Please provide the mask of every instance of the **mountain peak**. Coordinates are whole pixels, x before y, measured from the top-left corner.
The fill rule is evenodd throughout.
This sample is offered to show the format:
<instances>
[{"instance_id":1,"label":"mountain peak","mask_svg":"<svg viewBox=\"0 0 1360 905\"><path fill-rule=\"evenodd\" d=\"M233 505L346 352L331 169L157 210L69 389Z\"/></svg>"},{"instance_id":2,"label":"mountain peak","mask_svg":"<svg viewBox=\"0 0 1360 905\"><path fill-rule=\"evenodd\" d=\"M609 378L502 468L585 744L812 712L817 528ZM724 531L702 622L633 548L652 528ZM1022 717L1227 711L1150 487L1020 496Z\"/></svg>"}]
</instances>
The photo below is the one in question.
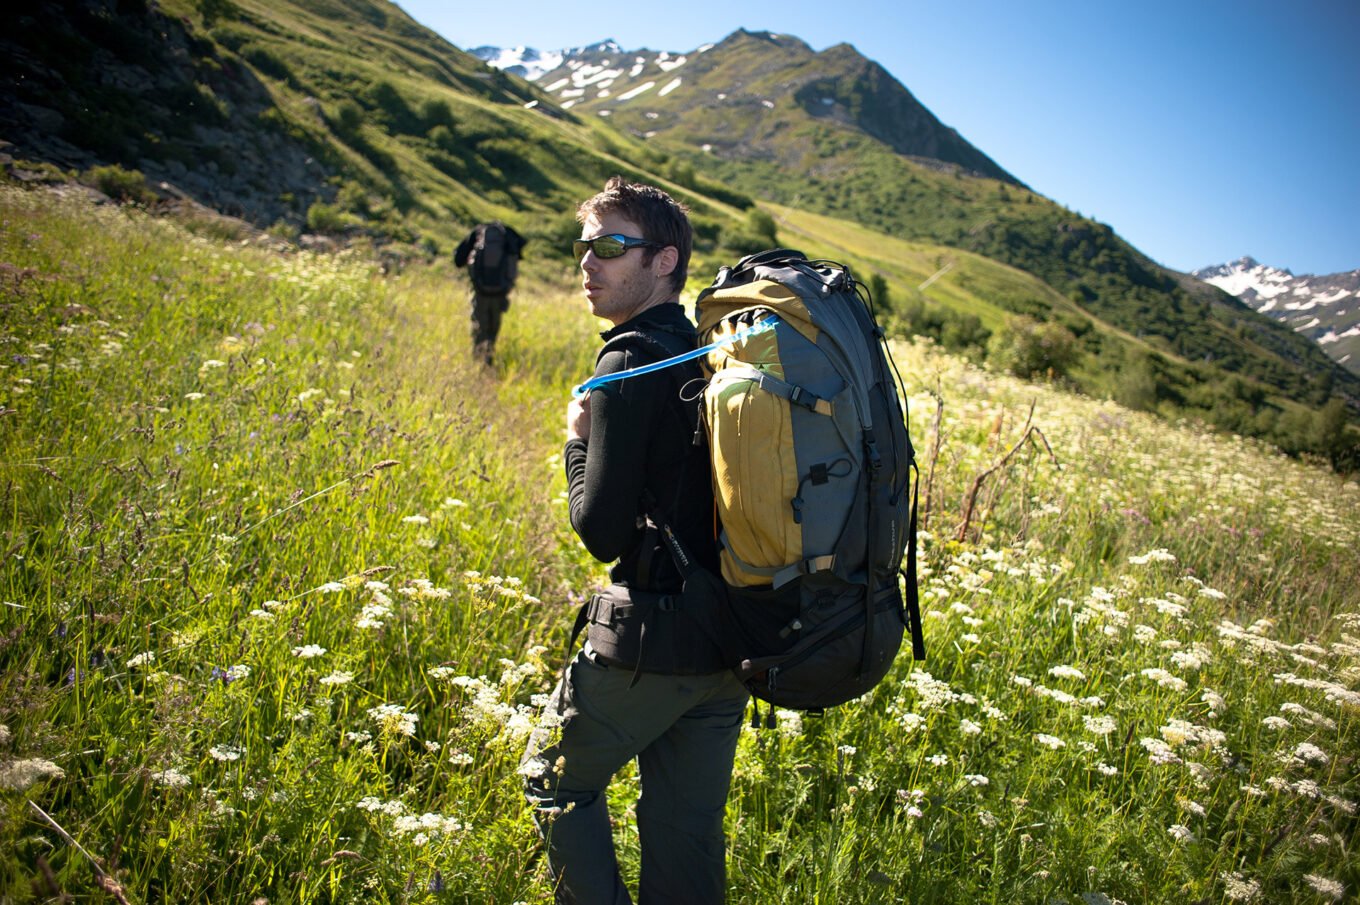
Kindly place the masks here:
<instances>
[{"instance_id":1,"label":"mountain peak","mask_svg":"<svg viewBox=\"0 0 1360 905\"><path fill-rule=\"evenodd\" d=\"M1305 275L1296 277L1288 270L1261 264L1250 255L1230 263L1194 271L1194 276L1235 296L1258 312L1279 320L1320 344L1333 359L1354 371L1360 368L1360 296L1360 270L1323 276Z\"/></svg>"},{"instance_id":2,"label":"mountain peak","mask_svg":"<svg viewBox=\"0 0 1360 905\"><path fill-rule=\"evenodd\" d=\"M796 36L739 27L720 42L683 53L621 49L613 39L560 53L553 67L544 53L542 65L532 65L525 55L478 47L475 55L540 84L562 107L609 117L616 127L647 140L688 142L695 150L729 159L780 159L792 167L807 154L806 142L787 139L797 129L815 130L832 145L847 147L861 135L902 156L1019 185L1019 181L935 117L891 73L844 41L818 53Z\"/></svg>"},{"instance_id":3,"label":"mountain peak","mask_svg":"<svg viewBox=\"0 0 1360 905\"><path fill-rule=\"evenodd\" d=\"M811 52L811 47L801 39L795 36L763 30L749 30L745 28L739 28L722 41L719 46L746 41L756 41L784 48L792 48L803 51Z\"/></svg>"}]
</instances>

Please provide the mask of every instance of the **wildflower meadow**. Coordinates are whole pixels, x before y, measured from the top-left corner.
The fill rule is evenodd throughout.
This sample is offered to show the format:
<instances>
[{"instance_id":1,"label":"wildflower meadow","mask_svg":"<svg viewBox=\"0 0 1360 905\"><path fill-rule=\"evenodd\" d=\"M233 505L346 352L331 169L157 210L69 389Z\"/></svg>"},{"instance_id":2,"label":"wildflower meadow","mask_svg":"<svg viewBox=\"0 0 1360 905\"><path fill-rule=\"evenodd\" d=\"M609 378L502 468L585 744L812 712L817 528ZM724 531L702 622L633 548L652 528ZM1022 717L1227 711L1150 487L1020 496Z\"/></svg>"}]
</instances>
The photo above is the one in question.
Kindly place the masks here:
<instances>
[{"instance_id":1,"label":"wildflower meadow","mask_svg":"<svg viewBox=\"0 0 1360 905\"><path fill-rule=\"evenodd\" d=\"M321 255L196 234L170 220L39 191L0 189L0 902L551 903L552 889L520 788L522 748L562 665L574 607L605 578L567 526L560 448L565 399L591 368L598 339L568 269L529 259L490 372L471 360L464 281L445 263L385 275L361 252ZM1006 377L902 337L894 345L920 468L920 580L928 659L902 653L888 679L864 698L819 716L776 710L774 724L743 731L728 812L730 903L1186 903L1355 901L1360 872L1355 842L1360 779L1360 484L1257 444ZM625 875L637 876L636 781L630 767L614 784L611 806Z\"/></svg>"}]
</instances>

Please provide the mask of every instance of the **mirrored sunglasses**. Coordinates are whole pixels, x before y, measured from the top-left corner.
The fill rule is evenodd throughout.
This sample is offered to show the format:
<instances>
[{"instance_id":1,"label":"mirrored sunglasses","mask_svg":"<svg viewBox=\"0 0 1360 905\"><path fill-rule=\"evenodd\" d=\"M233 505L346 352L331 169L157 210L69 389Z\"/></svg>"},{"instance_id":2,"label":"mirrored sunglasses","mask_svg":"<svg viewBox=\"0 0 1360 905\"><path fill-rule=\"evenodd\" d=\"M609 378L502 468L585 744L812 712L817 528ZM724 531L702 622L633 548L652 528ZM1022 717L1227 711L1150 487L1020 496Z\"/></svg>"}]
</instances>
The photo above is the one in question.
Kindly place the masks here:
<instances>
[{"instance_id":1,"label":"mirrored sunglasses","mask_svg":"<svg viewBox=\"0 0 1360 905\"><path fill-rule=\"evenodd\" d=\"M578 239L573 242L573 253L578 263L582 260L588 251L593 251L598 258L605 259L620 257L629 249L637 247L659 248L663 246L649 240L618 234L608 234L588 239Z\"/></svg>"}]
</instances>

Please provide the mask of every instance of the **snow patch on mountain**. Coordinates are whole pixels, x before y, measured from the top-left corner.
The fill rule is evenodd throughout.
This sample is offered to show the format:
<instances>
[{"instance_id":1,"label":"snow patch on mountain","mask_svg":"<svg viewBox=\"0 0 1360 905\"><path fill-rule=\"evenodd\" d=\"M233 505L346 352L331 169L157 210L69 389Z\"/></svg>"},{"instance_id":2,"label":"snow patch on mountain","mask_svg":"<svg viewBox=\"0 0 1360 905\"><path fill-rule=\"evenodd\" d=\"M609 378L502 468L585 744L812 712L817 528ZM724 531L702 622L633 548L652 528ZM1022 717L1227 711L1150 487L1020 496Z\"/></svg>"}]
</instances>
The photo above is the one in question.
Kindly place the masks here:
<instances>
[{"instance_id":1,"label":"snow patch on mountain","mask_svg":"<svg viewBox=\"0 0 1360 905\"><path fill-rule=\"evenodd\" d=\"M618 96L618 100L623 101L629 100L642 94L648 91L655 86L656 81L648 81L629 90Z\"/></svg>"},{"instance_id":2,"label":"snow patch on mountain","mask_svg":"<svg viewBox=\"0 0 1360 905\"><path fill-rule=\"evenodd\" d=\"M1360 374L1360 307L1352 303L1360 296L1360 269L1346 273L1296 276L1290 271L1261 264L1251 257L1245 257L1233 262L1195 271L1194 276L1231 294L1258 312L1280 321L1318 343L1339 363Z\"/></svg>"},{"instance_id":3,"label":"snow patch on mountain","mask_svg":"<svg viewBox=\"0 0 1360 905\"><path fill-rule=\"evenodd\" d=\"M526 47L502 48L485 46L472 49L471 53L494 68L510 72L531 81L536 81L545 74L562 66L565 58L565 53L560 51L541 52L535 49Z\"/></svg>"},{"instance_id":4,"label":"snow patch on mountain","mask_svg":"<svg viewBox=\"0 0 1360 905\"><path fill-rule=\"evenodd\" d=\"M551 74L551 80L542 85L544 91L557 97L564 109L584 100L587 94L595 98L612 98L614 91L620 91L617 100L629 100L654 89L662 81L658 76L676 74L655 95L663 96L681 85L677 70L686 65L691 57L708 49L709 45L688 55L646 50L625 52L613 39L584 47L547 52L525 47L508 48L482 47L474 49L472 53L492 66L536 82Z\"/></svg>"}]
</instances>

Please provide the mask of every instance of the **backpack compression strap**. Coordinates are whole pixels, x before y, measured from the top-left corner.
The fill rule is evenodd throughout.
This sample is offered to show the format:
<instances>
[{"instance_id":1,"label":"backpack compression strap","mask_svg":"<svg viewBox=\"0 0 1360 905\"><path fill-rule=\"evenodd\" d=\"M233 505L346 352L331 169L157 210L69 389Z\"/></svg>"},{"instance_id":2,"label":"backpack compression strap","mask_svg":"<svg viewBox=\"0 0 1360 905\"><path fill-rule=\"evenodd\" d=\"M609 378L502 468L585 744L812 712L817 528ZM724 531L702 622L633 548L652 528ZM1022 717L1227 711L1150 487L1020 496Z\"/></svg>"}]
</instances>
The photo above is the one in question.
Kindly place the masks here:
<instances>
[{"instance_id":1,"label":"backpack compression strap","mask_svg":"<svg viewBox=\"0 0 1360 905\"><path fill-rule=\"evenodd\" d=\"M917 583L916 544L917 510L919 479L919 471L913 462L911 467L915 473L913 484L913 493L909 516L908 535L910 539L907 551L907 568L901 572L906 584L905 609L912 646L913 660L924 661L926 657Z\"/></svg>"}]
</instances>

